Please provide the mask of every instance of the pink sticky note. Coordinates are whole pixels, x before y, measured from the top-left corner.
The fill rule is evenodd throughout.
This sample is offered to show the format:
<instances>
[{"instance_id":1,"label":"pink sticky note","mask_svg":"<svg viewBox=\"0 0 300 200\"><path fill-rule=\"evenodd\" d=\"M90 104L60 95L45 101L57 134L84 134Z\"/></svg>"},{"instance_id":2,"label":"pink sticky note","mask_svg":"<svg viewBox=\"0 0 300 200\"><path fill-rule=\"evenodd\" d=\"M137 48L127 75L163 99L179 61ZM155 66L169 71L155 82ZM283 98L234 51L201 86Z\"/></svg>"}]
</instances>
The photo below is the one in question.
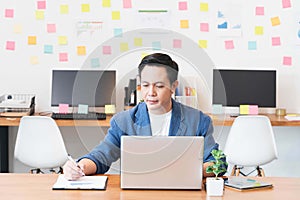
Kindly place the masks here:
<instances>
[{"instance_id":1,"label":"pink sticky note","mask_svg":"<svg viewBox=\"0 0 300 200\"><path fill-rule=\"evenodd\" d=\"M7 41L6 44L6 49L9 50L15 50L15 42L13 41Z\"/></svg>"},{"instance_id":2,"label":"pink sticky note","mask_svg":"<svg viewBox=\"0 0 300 200\"><path fill-rule=\"evenodd\" d=\"M283 65L286 65L291 66L292 64L292 57L288 56L284 56L283 59Z\"/></svg>"},{"instance_id":3,"label":"pink sticky note","mask_svg":"<svg viewBox=\"0 0 300 200\"><path fill-rule=\"evenodd\" d=\"M132 8L132 4L131 0L123 0L123 8Z\"/></svg>"},{"instance_id":4,"label":"pink sticky note","mask_svg":"<svg viewBox=\"0 0 300 200\"><path fill-rule=\"evenodd\" d=\"M256 9L256 15L264 15L264 7L261 6L257 6Z\"/></svg>"},{"instance_id":5,"label":"pink sticky note","mask_svg":"<svg viewBox=\"0 0 300 200\"><path fill-rule=\"evenodd\" d=\"M47 32L50 33L55 33L56 31L56 24L47 24Z\"/></svg>"},{"instance_id":6,"label":"pink sticky note","mask_svg":"<svg viewBox=\"0 0 300 200\"><path fill-rule=\"evenodd\" d=\"M174 39L173 42L173 48L181 48L182 46L182 41L179 39Z\"/></svg>"},{"instance_id":7,"label":"pink sticky note","mask_svg":"<svg viewBox=\"0 0 300 200\"><path fill-rule=\"evenodd\" d=\"M103 49L103 54L107 55L111 54L111 46L103 46L103 47L102 51Z\"/></svg>"},{"instance_id":8,"label":"pink sticky note","mask_svg":"<svg viewBox=\"0 0 300 200\"><path fill-rule=\"evenodd\" d=\"M59 113L68 113L69 104L59 104Z\"/></svg>"},{"instance_id":9,"label":"pink sticky note","mask_svg":"<svg viewBox=\"0 0 300 200\"><path fill-rule=\"evenodd\" d=\"M208 32L209 30L209 24L207 23L200 23L200 31L204 32Z\"/></svg>"},{"instance_id":10,"label":"pink sticky note","mask_svg":"<svg viewBox=\"0 0 300 200\"><path fill-rule=\"evenodd\" d=\"M291 7L291 3L290 0L282 0L282 7L285 8L290 8Z\"/></svg>"},{"instance_id":11,"label":"pink sticky note","mask_svg":"<svg viewBox=\"0 0 300 200\"><path fill-rule=\"evenodd\" d=\"M181 10L187 10L187 2L185 1L183 2L179 2L178 5L178 9Z\"/></svg>"},{"instance_id":12,"label":"pink sticky note","mask_svg":"<svg viewBox=\"0 0 300 200\"><path fill-rule=\"evenodd\" d=\"M14 9L5 9L5 17L8 18L13 18L14 16Z\"/></svg>"},{"instance_id":13,"label":"pink sticky note","mask_svg":"<svg viewBox=\"0 0 300 200\"><path fill-rule=\"evenodd\" d=\"M46 1L37 1L37 9L46 9Z\"/></svg>"},{"instance_id":14,"label":"pink sticky note","mask_svg":"<svg viewBox=\"0 0 300 200\"><path fill-rule=\"evenodd\" d=\"M257 115L258 113L258 105L249 105L249 114L252 115Z\"/></svg>"},{"instance_id":15,"label":"pink sticky note","mask_svg":"<svg viewBox=\"0 0 300 200\"><path fill-rule=\"evenodd\" d=\"M234 45L233 40L229 40L225 41L225 49L234 49Z\"/></svg>"},{"instance_id":16,"label":"pink sticky note","mask_svg":"<svg viewBox=\"0 0 300 200\"><path fill-rule=\"evenodd\" d=\"M272 46L280 46L281 44L280 37L272 37Z\"/></svg>"},{"instance_id":17,"label":"pink sticky note","mask_svg":"<svg viewBox=\"0 0 300 200\"><path fill-rule=\"evenodd\" d=\"M62 62L67 62L68 60L68 53L59 53L59 61Z\"/></svg>"}]
</instances>

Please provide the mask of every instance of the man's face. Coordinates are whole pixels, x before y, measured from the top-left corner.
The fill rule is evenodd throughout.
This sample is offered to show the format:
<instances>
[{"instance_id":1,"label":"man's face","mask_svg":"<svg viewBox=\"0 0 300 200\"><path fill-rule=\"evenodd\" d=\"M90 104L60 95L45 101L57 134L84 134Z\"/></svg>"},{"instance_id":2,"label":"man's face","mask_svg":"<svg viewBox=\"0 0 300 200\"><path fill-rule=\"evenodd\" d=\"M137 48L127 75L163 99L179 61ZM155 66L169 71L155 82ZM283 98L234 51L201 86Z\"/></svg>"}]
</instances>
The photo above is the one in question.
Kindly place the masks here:
<instances>
[{"instance_id":1,"label":"man's face","mask_svg":"<svg viewBox=\"0 0 300 200\"><path fill-rule=\"evenodd\" d=\"M174 93L178 83L176 80L171 86L171 84L168 78L166 69L164 67L152 66L148 66L146 65L142 71L141 74L141 91L143 99L147 105L149 111L154 114L162 114L170 111L172 107L171 99L172 93Z\"/></svg>"}]
</instances>

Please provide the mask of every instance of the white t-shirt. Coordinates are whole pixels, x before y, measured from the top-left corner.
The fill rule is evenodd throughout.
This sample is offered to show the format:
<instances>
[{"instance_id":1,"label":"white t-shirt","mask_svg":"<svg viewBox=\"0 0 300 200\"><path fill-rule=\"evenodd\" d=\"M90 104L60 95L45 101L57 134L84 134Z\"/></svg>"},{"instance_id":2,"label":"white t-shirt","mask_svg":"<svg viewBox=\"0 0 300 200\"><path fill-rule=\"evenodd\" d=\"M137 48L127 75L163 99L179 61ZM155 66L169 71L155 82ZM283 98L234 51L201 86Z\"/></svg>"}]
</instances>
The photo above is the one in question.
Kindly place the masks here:
<instances>
[{"instance_id":1,"label":"white t-shirt","mask_svg":"<svg viewBox=\"0 0 300 200\"><path fill-rule=\"evenodd\" d=\"M170 125L171 118L172 114L172 110L171 110L167 113L159 115L153 114L149 112L148 112L150 119L151 128L152 132L152 136L168 136Z\"/></svg>"}]
</instances>

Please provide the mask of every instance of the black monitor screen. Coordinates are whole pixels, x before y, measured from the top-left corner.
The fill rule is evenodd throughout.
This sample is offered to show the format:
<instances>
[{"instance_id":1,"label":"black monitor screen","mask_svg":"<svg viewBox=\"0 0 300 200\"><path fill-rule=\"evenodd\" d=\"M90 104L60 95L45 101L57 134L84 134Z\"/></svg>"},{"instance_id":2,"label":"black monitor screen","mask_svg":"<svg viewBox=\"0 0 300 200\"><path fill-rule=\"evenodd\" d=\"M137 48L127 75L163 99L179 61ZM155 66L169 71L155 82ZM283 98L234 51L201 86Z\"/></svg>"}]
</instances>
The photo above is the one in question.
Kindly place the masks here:
<instances>
[{"instance_id":1,"label":"black monitor screen","mask_svg":"<svg viewBox=\"0 0 300 200\"><path fill-rule=\"evenodd\" d=\"M115 104L116 100L115 94L116 78L116 71L112 70L111 71L99 70L53 70L52 75L52 91L51 106L57 106L60 104L68 104L71 106L77 106L82 103L91 107L102 107L109 104Z\"/></svg>"},{"instance_id":2,"label":"black monitor screen","mask_svg":"<svg viewBox=\"0 0 300 200\"><path fill-rule=\"evenodd\" d=\"M224 106L231 106L236 107L243 104L248 105L257 105L260 107L276 107L276 70L235 70L215 69L213 72L213 104L221 104Z\"/></svg>"}]
</instances>

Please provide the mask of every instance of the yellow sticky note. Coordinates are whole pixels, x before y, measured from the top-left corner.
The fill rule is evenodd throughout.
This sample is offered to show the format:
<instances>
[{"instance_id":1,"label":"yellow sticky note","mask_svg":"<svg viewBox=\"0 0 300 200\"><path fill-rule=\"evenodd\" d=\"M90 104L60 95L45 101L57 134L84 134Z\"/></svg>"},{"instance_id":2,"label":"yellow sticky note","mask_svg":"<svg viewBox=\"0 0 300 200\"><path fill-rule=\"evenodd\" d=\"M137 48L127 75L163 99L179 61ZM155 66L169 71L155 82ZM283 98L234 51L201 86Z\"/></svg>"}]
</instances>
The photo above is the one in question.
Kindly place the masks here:
<instances>
[{"instance_id":1,"label":"yellow sticky note","mask_svg":"<svg viewBox=\"0 0 300 200\"><path fill-rule=\"evenodd\" d=\"M28 36L28 45L36 45L37 41L36 36Z\"/></svg>"},{"instance_id":2,"label":"yellow sticky note","mask_svg":"<svg viewBox=\"0 0 300 200\"><path fill-rule=\"evenodd\" d=\"M33 64L38 64L38 57L36 56L31 56L30 59L30 63Z\"/></svg>"},{"instance_id":3,"label":"yellow sticky note","mask_svg":"<svg viewBox=\"0 0 300 200\"><path fill-rule=\"evenodd\" d=\"M249 114L249 105L240 105L240 114Z\"/></svg>"},{"instance_id":4,"label":"yellow sticky note","mask_svg":"<svg viewBox=\"0 0 300 200\"><path fill-rule=\"evenodd\" d=\"M120 51L123 52L128 51L129 50L128 43L122 42L124 43L120 43Z\"/></svg>"},{"instance_id":5,"label":"yellow sticky note","mask_svg":"<svg viewBox=\"0 0 300 200\"><path fill-rule=\"evenodd\" d=\"M67 45L68 41L67 43L67 37L65 36L59 36L58 39L58 44L61 45Z\"/></svg>"},{"instance_id":6,"label":"yellow sticky note","mask_svg":"<svg viewBox=\"0 0 300 200\"><path fill-rule=\"evenodd\" d=\"M263 26L255 26L255 35L263 35L264 31L264 30Z\"/></svg>"},{"instance_id":7,"label":"yellow sticky note","mask_svg":"<svg viewBox=\"0 0 300 200\"><path fill-rule=\"evenodd\" d=\"M189 28L189 20L180 20L180 28Z\"/></svg>"},{"instance_id":8,"label":"yellow sticky note","mask_svg":"<svg viewBox=\"0 0 300 200\"><path fill-rule=\"evenodd\" d=\"M278 16L276 17L271 18L272 27L273 26L281 25L280 24L280 20Z\"/></svg>"},{"instance_id":9,"label":"yellow sticky note","mask_svg":"<svg viewBox=\"0 0 300 200\"><path fill-rule=\"evenodd\" d=\"M120 20L120 11L112 11L112 20Z\"/></svg>"},{"instance_id":10,"label":"yellow sticky note","mask_svg":"<svg viewBox=\"0 0 300 200\"><path fill-rule=\"evenodd\" d=\"M134 38L134 45L137 46L142 46L142 38Z\"/></svg>"},{"instance_id":11,"label":"yellow sticky note","mask_svg":"<svg viewBox=\"0 0 300 200\"><path fill-rule=\"evenodd\" d=\"M77 55L86 55L86 47L84 46L77 46Z\"/></svg>"},{"instance_id":12,"label":"yellow sticky note","mask_svg":"<svg viewBox=\"0 0 300 200\"><path fill-rule=\"evenodd\" d=\"M209 8L208 3L200 3L200 11L205 12L207 12Z\"/></svg>"},{"instance_id":13,"label":"yellow sticky note","mask_svg":"<svg viewBox=\"0 0 300 200\"><path fill-rule=\"evenodd\" d=\"M41 20L44 19L44 11L42 10L39 10L35 11L35 16L37 20Z\"/></svg>"},{"instance_id":14,"label":"yellow sticky note","mask_svg":"<svg viewBox=\"0 0 300 200\"><path fill-rule=\"evenodd\" d=\"M81 4L81 12L90 12L90 5L88 4Z\"/></svg>"},{"instance_id":15,"label":"yellow sticky note","mask_svg":"<svg viewBox=\"0 0 300 200\"><path fill-rule=\"evenodd\" d=\"M102 0L102 7L111 7L111 0Z\"/></svg>"},{"instance_id":16,"label":"yellow sticky note","mask_svg":"<svg viewBox=\"0 0 300 200\"><path fill-rule=\"evenodd\" d=\"M199 40L198 44L200 48L207 48L207 40Z\"/></svg>"},{"instance_id":17,"label":"yellow sticky note","mask_svg":"<svg viewBox=\"0 0 300 200\"><path fill-rule=\"evenodd\" d=\"M67 5L60 5L60 14L68 14L69 12L69 6Z\"/></svg>"},{"instance_id":18,"label":"yellow sticky note","mask_svg":"<svg viewBox=\"0 0 300 200\"><path fill-rule=\"evenodd\" d=\"M112 114L116 113L116 110L115 105L105 105L105 113L108 114Z\"/></svg>"},{"instance_id":19,"label":"yellow sticky note","mask_svg":"<svg viewBox=\"0 0 300 200\"><path fill-rule=\"evenodd\" d=\"M14 25L14 33L22 33L22 26L18 24Z\"/></svg>"}]
</instances>

